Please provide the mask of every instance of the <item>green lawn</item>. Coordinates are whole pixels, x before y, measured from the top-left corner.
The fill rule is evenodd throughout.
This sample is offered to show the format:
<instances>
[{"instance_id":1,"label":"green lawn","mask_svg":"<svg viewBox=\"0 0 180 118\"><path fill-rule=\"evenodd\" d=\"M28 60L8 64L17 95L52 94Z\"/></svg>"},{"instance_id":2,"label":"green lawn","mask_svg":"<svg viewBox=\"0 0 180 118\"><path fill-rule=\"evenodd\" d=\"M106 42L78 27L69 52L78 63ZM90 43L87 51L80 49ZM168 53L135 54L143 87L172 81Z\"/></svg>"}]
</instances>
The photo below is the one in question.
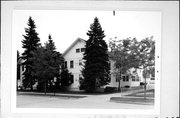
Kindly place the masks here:
<instances>
[{"instance_id":1,"label":"green lawn","mask_svg":"<svg viewBox=\"0 0 180 118\"><path fill-rule=\"evenodd\" d=\"M154 104L154 91L152 88L151 90L147 90L146 93L146 97L144 97L145 94L144 93L146 92L142 91L141 91L127 95L126 95L122 97L112 97L111 96L110 101L122 103L137 104L152 105Z\"/></svg>"},{"instance_id":2,"label":"green lawn","mask_svg":"<svg viewBox=\"0 0 180 118\"><path fill-rule=\"evenodd\" d=\"M141 91L139 92L133 93L126 96L139 97L144 97L145 93L145 91ZM152 90L146 90L146 97L150 98L154 98L154 89L150 89Z\"/></svg>"}]
</instances>

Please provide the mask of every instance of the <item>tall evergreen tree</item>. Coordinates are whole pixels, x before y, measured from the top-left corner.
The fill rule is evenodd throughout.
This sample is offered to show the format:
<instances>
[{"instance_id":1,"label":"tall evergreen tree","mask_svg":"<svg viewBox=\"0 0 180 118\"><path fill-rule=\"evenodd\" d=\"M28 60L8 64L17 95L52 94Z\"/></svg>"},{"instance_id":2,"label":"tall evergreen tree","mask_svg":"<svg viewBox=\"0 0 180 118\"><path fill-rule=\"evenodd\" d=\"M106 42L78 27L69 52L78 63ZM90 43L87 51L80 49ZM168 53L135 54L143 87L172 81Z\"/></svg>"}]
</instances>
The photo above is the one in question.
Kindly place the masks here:
<instances>
[{"instance_id":1,"label":"tall evergreen tree","mask_svg":"<svg viewBox=\"0 0 180 118\"><path fill-rule=\"evenodd\" d=\"M29 86L30 85L32 91L33 89L33 85L35 81L34 82L35 77L32 76L32 71L33 71L31 67L33 63L33 61L29 59L33 56L31 52L35 51L40 45L40 40L38 36L38 34L35 29L36 27L34 20L30 17L29 17L27 25L28 25L28 28L25 28L25 30L26 34L22 36L25 38L22 41L22 47L25 49L23 53L22 54L22 58L26 61L22 64L26 66L26 71L25 69L24 75L25 79L23 81L23 85L25 88Z\"/></svg>"},{"instance_id":2,"label":"tall evergreen tree","mask_svg":"<svg viewBox=\"0 0 180 118\"><path fill-rule=\"evenodd\" d=\"M49 34L48 38L48 42L45 43L45 47L46 49L51 51L55 51L56 49L55 45L50 34Z\"/></svg>"},{"instance_id":3,"label":"tall evergreen tree","mask_svg":"<svg viewBox=\"0 0 180 118\"><path fill-rule=\"evenodd\" d=\"M108 52L108 47L106 43L103 39L105 36L104 31L103 31L101 26L97 17L94 18L94 23L90 25L90 29L87 34L89 37L90 38L86 41L84 57L85 63L84 70L83 68L82 72L84 79L80 82L81 84L81 89L84 89L89 92L93 92L94 91L101 86L108 84L108 83L110 80L109 76L110 70Z\"/></svg>"}]
</instances>

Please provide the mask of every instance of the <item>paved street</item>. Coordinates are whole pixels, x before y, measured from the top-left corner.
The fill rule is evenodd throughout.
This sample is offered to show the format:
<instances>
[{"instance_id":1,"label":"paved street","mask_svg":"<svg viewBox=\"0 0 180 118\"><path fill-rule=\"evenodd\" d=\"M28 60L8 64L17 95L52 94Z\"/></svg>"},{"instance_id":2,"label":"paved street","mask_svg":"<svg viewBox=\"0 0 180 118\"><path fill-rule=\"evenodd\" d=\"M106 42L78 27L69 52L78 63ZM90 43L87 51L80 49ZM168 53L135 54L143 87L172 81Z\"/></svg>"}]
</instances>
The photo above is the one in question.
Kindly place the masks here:
<instances>
[{"instance_id":1,"label":"paved street","mask_svg":"<svg viewBox=\"0 0 180 118\"><path fill-rule=\"evenodd\" d=\"M17 107L20 108L100 108L107 109L112 108L135 109L151 109L154 107L153 104L140 104L116 102L110 101L110 98L113 97L119 97L123 96L128 93L127 92L125 93L117 93L109 94L91 95L86 95L68 94L56 94L56 96L53 96L53 94L49 95L46 95L46 96L42 94L41 95L35 94L37 95L29 94L21 93L20 95L18 92L17 101Z\"/></svg>"}]
</instances>

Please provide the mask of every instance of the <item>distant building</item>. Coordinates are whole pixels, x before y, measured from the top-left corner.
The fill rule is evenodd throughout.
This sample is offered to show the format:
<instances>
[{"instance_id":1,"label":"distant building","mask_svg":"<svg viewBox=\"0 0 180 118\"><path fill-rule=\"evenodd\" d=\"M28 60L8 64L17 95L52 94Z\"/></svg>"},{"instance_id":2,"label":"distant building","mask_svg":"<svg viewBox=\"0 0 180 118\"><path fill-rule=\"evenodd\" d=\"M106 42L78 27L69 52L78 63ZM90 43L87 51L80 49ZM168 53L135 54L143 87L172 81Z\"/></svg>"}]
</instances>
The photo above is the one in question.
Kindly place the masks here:
<instances>
[{"instance_id":1,"label":"distant building","mask_svg":"<svg viewBox=\"0 0 180 118\"><path fill-rule=\"evenodd\" d=\"M22 89L23 87L23 81L24 77L23 73L24 73L26 68L24 67L26 66L21 64L25 61L21 58L20 57L17 63L20 64L20 79L17 80L17 83L18 89Z\"/></svg>"},{"instance_id":2,"label":"distant building","mask_svg":"<svg viewBox=\"0 0 180 118\"><path fill-rule=\"evenodd\" d=\"M80 84L79 80L83 77L81 72L84 64L83 61L83 54L85 50L85 46L86 42L84 39L78 38L64 51L63 56L65 60L65 65L68 69L70 73L71 72L73 76L73 83L67 88L70 90L76 91L79 90ZM121 85L121 87L127 86L131 87L135 86L139 86L140 84L140 82L144 82L143 74L141 73L143 73L142 69L136 69L136 72L134 68L130 69L130 74L126 74L121 76L123 77L120 83ZM114 61L111 60L111 57L110 60L110 74L111 79L109 85L107 85L105 86L118 87L119 83L118 79L119 79L117 75L115 73ZM20 71L21 71L21 75L20 78L21 78L20 82L21 84L19 85L23 86L22 81L24 78L23 73L25 70L25 66L22 65ZM23 61L22 59L21 61Z\"/></svg>"}]
</instances>

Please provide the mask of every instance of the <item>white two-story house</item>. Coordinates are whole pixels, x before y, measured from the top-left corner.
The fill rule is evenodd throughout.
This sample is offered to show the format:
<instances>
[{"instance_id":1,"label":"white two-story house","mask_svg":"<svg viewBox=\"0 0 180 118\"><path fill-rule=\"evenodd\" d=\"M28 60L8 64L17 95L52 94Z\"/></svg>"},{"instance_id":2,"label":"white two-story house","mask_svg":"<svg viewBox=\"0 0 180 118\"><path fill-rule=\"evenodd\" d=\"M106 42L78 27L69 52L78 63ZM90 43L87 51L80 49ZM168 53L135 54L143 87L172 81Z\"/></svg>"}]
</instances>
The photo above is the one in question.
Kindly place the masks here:
<instances>
[{"instance_id":1,"label":"white two-story house","mask_svg":"<svg viewBox=\"0 0 180 118\"><path fill-rule=\"evenodd\" d=\"M63 54L63 56L65 60L65 64L69 71L73 76L73 82L69 87L70 90L79 90L79 78L82 77L81 71L83 67L83 54L85 50L85 47L86 41L80 38L77 38L65 51Z\"/></svg>"},{"instance_id":2,"label":"white two-story house","mask_svg":"<svg viewBox=\"0 0 180 118\"><path fill-rule=\"evenodd\" d=\"M81 71L83 67L83 54L85 50L85 46L86 42L84 39L78 38L67 48L67 49L63 54L65 60L65 64L70 72L73 74L73 82L71 86L69 86L69 89L72 90L79 90L79 81L82 76ZM123 78L120 83L121 83L121 87L128 86L139 86L141 81L142 81L143 77L142 76L142 70L137 70L136 73L133 74L133 70L135 69L131 69L132 73L131 71L132 75L131 76L127 75L122 76ZM115 73L114 61L111 60L111 58L109 58L110 60L110 68L111 80L108 86L114 87L118 87L119 83L118 78Z\"/></svg>"}]
</instances>

